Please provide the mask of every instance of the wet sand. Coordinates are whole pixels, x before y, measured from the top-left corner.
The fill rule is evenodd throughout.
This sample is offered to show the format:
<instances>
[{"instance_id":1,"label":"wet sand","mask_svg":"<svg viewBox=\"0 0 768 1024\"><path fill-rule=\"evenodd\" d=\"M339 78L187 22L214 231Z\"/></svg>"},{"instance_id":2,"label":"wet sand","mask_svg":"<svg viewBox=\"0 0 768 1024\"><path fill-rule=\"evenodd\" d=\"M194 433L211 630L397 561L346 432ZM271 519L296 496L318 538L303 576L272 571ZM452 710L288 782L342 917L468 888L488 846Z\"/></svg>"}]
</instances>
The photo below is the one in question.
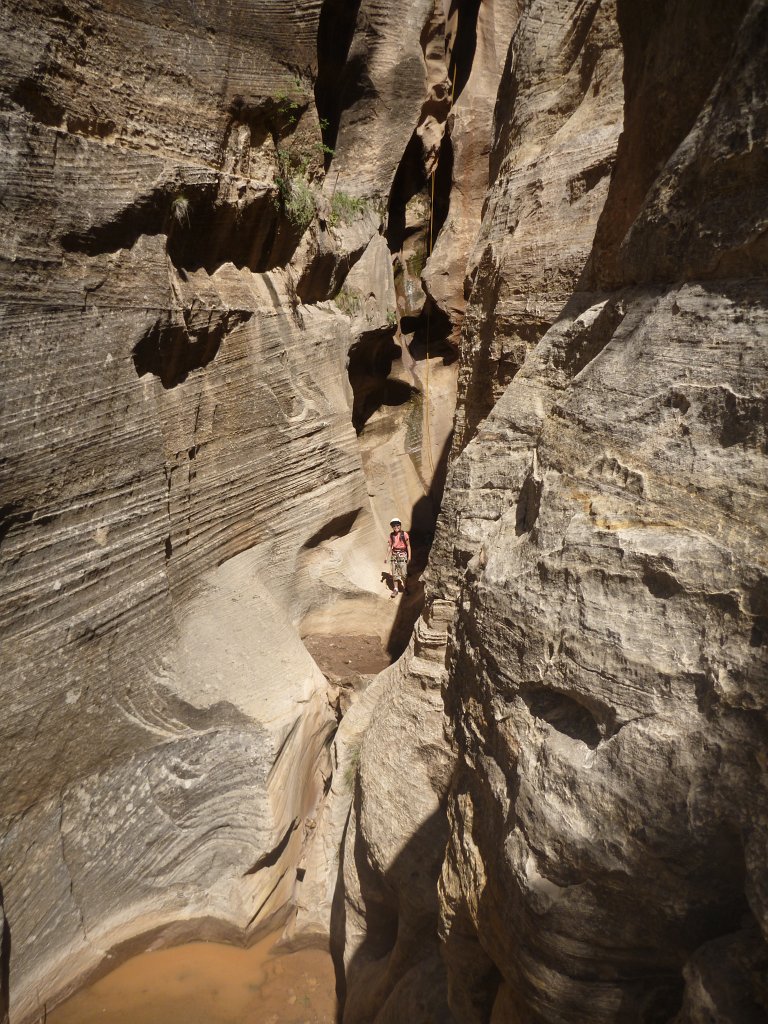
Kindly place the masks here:
<instances>
[{"instance_id":1,"label":"wet sand","mask_svg":"<svg viewBox=\"0 0 768 1024\"><path fill-rule=\"evenodd\" d=\"M375 635L329 634L311 634L303 637L303 642L323 673L330 679L341 679L353 674L376 674L391 664L392 659L387 653L379 637Z\"/></svg>"},{"instance_id":2,"label":"wet sand","mask_svg":"<svg viewBox=\"0 0 768 1024\"><path fill-rule=\"evenodd\" d=\"M47 1024L218 1024L334 1024L336 1016L335 979L330 955L320 950L305 950L289 954L269 955L277 937L273 934L247 950L217 943L195 943L136 956L47 1014Z\"/></svg>"}]
</instances>

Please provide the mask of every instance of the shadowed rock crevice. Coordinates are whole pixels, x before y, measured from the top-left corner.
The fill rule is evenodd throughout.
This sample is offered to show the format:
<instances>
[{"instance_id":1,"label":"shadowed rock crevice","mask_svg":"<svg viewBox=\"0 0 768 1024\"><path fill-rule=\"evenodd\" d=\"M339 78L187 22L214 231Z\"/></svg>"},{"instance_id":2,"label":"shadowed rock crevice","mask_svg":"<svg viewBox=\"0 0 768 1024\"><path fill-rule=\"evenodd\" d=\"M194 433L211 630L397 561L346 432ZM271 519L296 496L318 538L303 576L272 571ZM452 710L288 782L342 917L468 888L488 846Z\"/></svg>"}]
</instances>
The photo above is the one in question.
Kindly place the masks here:
<instances>
[{"instance_id":1,"label":"shadowed rock crevice","mask_svg":"<svg viewBox=\"0 0 768 1024\"><path fill-rule=\"evenodd\" d=\"M533 716L540 719L571 738L582 742L594 749L603 737L604 731L590 710L569 695L547 687L528 687L520 690L520 695Z\"/></svg>"},{"instance_id":2,"label":"shadowed rock crevice","mask_svg":"<svg viewBox=\"0 0 768 1024\"><path fill-rule=\"evenodd\" d=\"M169 226L173 199L172 193L165 189L158 189L135 199L132 205L121 210L111 218L80 232L68 232L61 237L61 245L66 252L79 253L90 256L116 252L121 249L131 249L142 235L158 235ZM203 189L203 195L209 200L213 193L213 185Z\"/></svg>"},{"instance_id":3,"label":"shadowed rock crevice","mask_svg":"<svg viewBox=\"0 0 768 1024\"><path fill-rule=\"evenodd\" d=\"M293 834L299 823L295 818L286 831L277 845L271 850L262 855L245 874L252 875L259 871L277 864L283 854L287 848Z\"/></svg>"},{"instance_id":4,"label":"shadowed rock crevice","mask_svg":"<svg viewBox=\"0 0 768 1024\"><path fill-rule=\"evenodd\" d=\"M520 536L533 530L539 515L543 487L543 483L536 469L534 456L534 465L528 473L521 488L517 504L515 532Z\"/></svg>"},{"instance_id":5,"label":"shadowed rock crevice","mask_svg":"<svg viewBox=\"0 0 768 1024\"><path fill-rule=\"evenodd\" d=\"M303 548L308 549L315 548L325 541L346 536L352 529L357 519L362 512L363 508L358 508L335 517L325 524L308 539L304 543Z\"/></svg>"},{"instance_id":6,"label":"shadowed rock crevice","mask_svg":"<svg viewBox=\"0 0 768 1024\"><path fill-rule=\"evenodd\" d=\"M240 204L214 199L212 195L205 197L190 196L183 218L174 216L175 222L168 234L167 250L174 266L187 273L202 269L211 274L225 263L232 263L239 269L246 268L256 273L262 273L286 264L297 247L302 231L282 214L272 191L266 191ZM188 199L183 192L182 201Z\"/></svg>"},{"instance_id":7,"label":"shadowed rock crevice","mask_svg":"<svg viewBox=\"0 0 768 1024\"><path fill-rule=\"evenodd\" d=\"M747 913L739 929L705 943L692 954L684 968L686 986L680 1016L676 1020L683 1024L696 1024L704 1018L700 1012L703 1004L712 1016L715 1012L720 1019L747 1024L764 1024L768 1013L764 979L768 970L768 956L760 947L760 931L752 915Z\"/></svg>"},{"instance_id":8,"label":"shadowed rock crevice","mask_svg":"<svg viewBox=\"0 0 768 1024\"><path fill-rule=\"evenodd\" d=\"M372 94L370 82L366 83L364 61L358 60L347 61L354 34L361 0L324 0L320 14L317 45L318 63L318 73L315 88L315 99L322 130L324 144L331 149L335 148L338 134L341 112L362 96Z\"/></svg>"},{"instance_id":9,"label":"shadowed rock crevice","mask_svg":"<svg viewBox=\"0 0 768 1024\"><path fill-rule=\"evenodd\" d=\"M398 406L409 402L416 392L415 388L400 380L390 378L393 362L401 357L401 350L393 341L392 330L364 333L349 351L348 374L353 393L352 423L357 433L361 433L370 417L383 406Z\"/></svg>"},{"instance_id":10,"label":"shadowed rock crevice","mask_svg":"<svg viewBox=\"0 0 768 1024\"><path fill-rule=\"evenodd\" d=\"M25 109L37 122L50 127L60 127L64 121L65 107L55 101L45 89L41 88L40 83L33 78L19 80L10 95L10 100Z\"/></svg>"},{"instance_id":11,"label":"shadowed rock crevice","mask_svg":"<svg viewBox=\"0 0 768 1024\"><path fill-rule=\"evenodd\" d=\"M626 314L626 309L623 301L607 301L583 313L564 334L560 344L554 344L552 357L554 366L562 370L569 377L574 377L596 358L611 340Z\"/></svg>"},{"instance_id":12,"label":"shadowed rock crevice","mask_svg":"<svg viewBox=\"0 0 768 1024\"><path fill-rule=\"evenodd\" d=\"M407 147L398 168L389 199L387 239L393 253L402 251L413 231L407 213L407 207L417 196L421 196L428 209L429 228L425 229L424 252L427 257L447 218L453 175L453 152L447 120L453 103L459 98L470 76L475 53L479 0L454 0L448 12L445 27L441 26L441 32L447 31L447 36L438 38L445 48L446 65L444 82L433 84L430 94L423 104L418 126ZM435 57L435 24L427 22L422 33L421 46L428 60Z\"/></svg>"},{"instance_id":13,"label":"shadowed rock crevice","mask_svg":"<svg viewBox=\"0 0 768 1024\"><path fill-rule=\"evenodd\" d=\"M406 206L416 196L421 193L428 205L427 177L423 161L423 147L420 137L414 132L410 139L398 166L389 196L386 236L389 247L393 254L402 251L405 243L409 236L414 233L414 228L408 228L406 221Z\"/></svg>"},{"instance_id":14,"label":"shadowed rock crevice","mask_svg":"<svg viewBox=\"0 0 768 1024\"><path fill-rule=\"evenodd\" d=\"M500 996L499 990L502 983L502 976L497 965L483 948L479 940L477 930L464 903L452 899L449 914L440 922L441 934L441 955L446 964L449 978L455 973L463 978L462 987L448 985L448 1001L454 1020L461 1023L482 1024L497 1019L493 1014L495 1005ZM498 1020L514 1019L514 1015L507 1018L500 1015Z\"/></svg>"},{"instance_id":15,"label":"shadowed rock crevice","mask_svg":"<svg viewBox=\"0 0 768 1024\"><path fill-rule=\"evenodd\" d=\"M670 4L655 0L641 12L628 0L618 0L619 24L624 52L626 101L623 132L617 152L616 172L597 230L592 265L596 285L614 288L628 278L622 270L620 247L656 176L689 132L728 61L732 58L738 31L751 0L733 0L724 6L716 0ZM659 280L658 269L648 268L642 279ZM640 280L639 274L631 274L629 281ZM648 124L654 125L651 133L645 129Z\"/></svg>"},{"instance_id":16,"label":"shadowed rock crevice","mask_svg":"<svg viewBox=\"0 0 768 1024\"><path fill-rule=\"evenodd\" d=\"M19 503L9 502L0 507L0 545L8 534L14 530L27 524L32 520L35 513L31 511L24 510Z\"/></svg>"},{"instance_id":17,"label":"shadowed rock crevice","mask_svg":"<svg viewBox=\"0 0 768 1024\"><path fill-rule=\"evenodd\" d=\"M42 125L97 139L109 139L115 131L116 125L113 120L96 115L89 117L75 115L61 104L35 78L27 78L18 82L10 96L11 100L20 106Z\"/></svg>"},{"instance_id":18,"label":"shadowed rock crevice","mask_svg":"<svg viewBox=\"0 0 768 1024\"><path fill-rule=\"evenodd\" d=\"M133 361L138 377L150 373L160 378L164 389L172 388L183 382L192 371L206 366L215 358L224 339L239 325L249 320L253 315L252 311L236 310L206 309L200 305L178 311L170 311L155 323L133 349Z\"/></svg>"},{"instance_id":19,"label":"shadowed rock crevice","mask_svg":"<svg viewBox=\"0 0 768 1024\"><path fill-rule=\"evenodd\" d=\"M575 203L580 201L590 192L606 177L610 175L615 164L615 157L611 155L601 159L596 163L582 170L577 174L570 178L567 184L570 202Z\"/></svg>"},{"instance_id":20,"label":"shadowed rock crevice","mask_svg":"<svg viewBox=\"0 0 768 1024\"><path fill-rule=\"evenodd\" d=\"M165 235L167 252L175 267L184 273L203 269L211 275L226 262L259 273L285 265L294 253L305 227L287 215L274 179L276 173L289 174L294 158L307 173L322 173L322 162L317 155L318 146L302 128L301 123L310 101L297 93L297 99L287 94L253 103L238 95L231 102L220 154L221 172L185 170L178 180L167 182L134 199L132 204L86 229L66 232L60 239L64 251L94 256L133 248L141 236Z\"/></svg>"},{"instance_id":21,"label":"shadowed rock crevice","mask_svg":"<svg viewBox=\"0 0 768 1024\"><path fill-rule=\"evenodd\" d=\"M155 190L121 211L113 218L82 232L70 232L61 237L61 243L65 251L93 256L131 249L142 236L165 235L168 254L174 266L182 273L204 270L211 275L226 262L259 273L283 266L290 260L303 232L281 211L274 191L268 187L235 203L220 197L221 184L213 181L203 184L192 184Z\"/></svg>"},{"instance_id":22,"label":"shadowed rock crevice","mask_svg":"<svg viewBox=\"0 0 768 1024\"><path fill-rule=\"evenodd\" d=\"M309 304L325 301L332 298L339 303L339 294L350 271L361 258L365 250L367 241L346 251L340 252L335 245L327 230L321 230L318 245L318 251L314 259L301 269L300 275L296 283L296 296L302 303Z\"/></svg>"},{"instance_id":23,"label":"shadowed rock crevice","mask_svg":"<svg viewBox=\"0 0 768 1024\"><path fill-rule=\"evenodd\" d=\"M544 332L544 326L516 324L513 333L503 320L492 315L483 319L476 336L479 343L477 356L468 372L462 412L463 420L461 433L457 438L457 447L464 447L472 440L480 426L492 409L498 397L521 369L527 351L535 345Z\"/></svg>"},{"instance_id":24,"label":"shadowed rock crevice","mask_svg":"<svg viewBox=\"0 0 768 1024\"><path fill-rule=\"evenodd\" d=\"M477 46L477 23L482 0L452 0L448 17L449 23L454 13L457 19L455 33L451 49L448 77L452 85L453 103L457 101L465 89L471 73Z\"/></svg>"},{"instance_id":25,"label":"shadowed rock crevice","mask_svg":"<svg viewBox=\"0 0 768 1024\"><path fill-rule=\"evenodd\" d=\"M418 196L422 196L428 211L426 220L432 222L427 230L425 259L444 224L448 213L453 175L453 152L447 120L452 106L459 98L471 74L477 42L477 22L481 0L453 0L447 16L447 37L440 36L439 41L445 49L445 79L434 85L422 108L418 126L410 140L398 167L389 198L387 226L387 241L393 253L401 252L414 228L408 223L407 206ZM433 23L427 23L422 33L422 48L429 59L435 59L435 48L438 44Z\"/></svg>"},{"instance_id":26,"label":"shadowed rock crevice","mask_svg":"<svg viewBox=\"0 0 768 1024\"><path fill-rule=\"evenodd\" d=\"M344 971L346 995L341 1018L345 1024L359 1024L380 1017L384 1020L408 1020L420 1024L438 1020L448 1024L454 1020L447 1007L445 992L445 970L440 961L435 944L438 907L438 879L447 826L443 813L437 813L421 826L395 858L382 878L369 862L370 855L359 832L354 846L345 843L345 857L353 856L360 890L360 906L366 925L363 941L345 961ZM344 934L342 920L335 919L332 924L332 936L337 942ZM359 778L356 784L354 822L363 812L359 794ZM350 909L335 901L334 906L348 915ZM341 950L336 946L335 958L341 961Z\"/></svg>"},{"instance_id":27,"label":"shadowed rock crevice","mask_svg":"<svg viewBox=\"0 0 768 1024\"><path fill-rule=\"evenodd\" d=\"M672 574L650 564L643 573L643 582L653 596L661 600L668 600L684 590L683 586Z\"/></svg>"},{"instance_id":28,"label":"shadowed rock crevice","mask_svg":"<svg viewBox=\"0 0 768 1024\"><path fill-rule=\"evenodd\" d=\"M401 331L408 339L408 346L410 354L414 360L419 361L429 358L441 357L445 365L450 365L457 361L458 355L455 348L450 342L451 332L451 323L448 315L428 297L425 302L424 308L417 317L404 317L401 321Z\"/></svg>"},{"instance_id":29,"label":"shadowed rock crevice","mask_svg":"<svg viewBox=\"0 0 768 1024\"><path fill-rule=\"evenodd\" d=\"M4 912L2 885L0 888L0 1024L8 1024L8 1016L10 992L11 935L10 927Z\"/></svg>"},{"instance_id":30,"label":"shadowed rock crevice","mask_svg":"<svg viewBox=\"0 0 768 1024\"><path fill-rule=\"evenodd\" d=\"M451 192L454 173L454 151L451 136L451 128L447 125L440 146L437 165L434 174L434 184L432 196L432 220L431 233L433 247L445 224L449 213Z\"/></svg>"}]
</instances>

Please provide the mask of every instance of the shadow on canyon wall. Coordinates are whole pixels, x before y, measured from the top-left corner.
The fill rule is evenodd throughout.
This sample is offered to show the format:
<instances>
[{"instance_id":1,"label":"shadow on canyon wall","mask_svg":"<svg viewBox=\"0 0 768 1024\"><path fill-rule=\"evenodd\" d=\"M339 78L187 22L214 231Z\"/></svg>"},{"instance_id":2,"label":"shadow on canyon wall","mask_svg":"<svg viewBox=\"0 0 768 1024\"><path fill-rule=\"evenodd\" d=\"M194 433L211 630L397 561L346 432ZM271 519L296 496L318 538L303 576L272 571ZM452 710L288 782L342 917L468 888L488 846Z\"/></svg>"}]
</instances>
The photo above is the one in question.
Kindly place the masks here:
<instances>
[{"instance_id":1,"label":"shadow on canyon wall","mask_svg":"<svg viewBox=\"0 0 768 1024\"><path fill-rule=\"evenodd\" d=\"M447 818L442 808L425 821L409 839L383 877L371 867L360 828L356 829L352 855L359 880L365 919L365 938L345 968L344 963L344 943L348 925L343 882L345 857L351 855L346 841L349 820L345 830L331 912L331 952L337 976L338 1024L357 1024L374 1019L394 1022L408 1019L409 1024L426 1024L430 1021L452 1021L445 995L447 989L445 969L439 954L437 932L439 907L438 883L448 832ZM355 780L354 813L358 823L362 812L362 795L359 776Z\"/></svg>"},{"instance_id":2,"label":"shadow on canyon wall","mask_svg":"<svg viewBox=\"0 0 768 1024\"><path fill-rule=\"evenodd\" d=\"M342 112L373 89L365 71L365 60L359 55L348 60L361 0L324 0L319 19L317 47L318 74L315 86L315 100L323 134L323 142L330 152L335 149ZM326 168L332 157L332 151L326 155Z\"/></svg>"},{"instance_id":3,"label":"shadow on canyon wall","mask_svg":"<svg viewBox=\"0 0 768 1024\"><path fill-rule=\"evenodd\" d=\"M0 1024L7 1024L9 1009L10 977L11 937L10 927L7 919L3 913L2 920L2 934L0 938ZM4 903L3 888L0 884L0 915L3 911Z\"/></svg>"}]
</instances>

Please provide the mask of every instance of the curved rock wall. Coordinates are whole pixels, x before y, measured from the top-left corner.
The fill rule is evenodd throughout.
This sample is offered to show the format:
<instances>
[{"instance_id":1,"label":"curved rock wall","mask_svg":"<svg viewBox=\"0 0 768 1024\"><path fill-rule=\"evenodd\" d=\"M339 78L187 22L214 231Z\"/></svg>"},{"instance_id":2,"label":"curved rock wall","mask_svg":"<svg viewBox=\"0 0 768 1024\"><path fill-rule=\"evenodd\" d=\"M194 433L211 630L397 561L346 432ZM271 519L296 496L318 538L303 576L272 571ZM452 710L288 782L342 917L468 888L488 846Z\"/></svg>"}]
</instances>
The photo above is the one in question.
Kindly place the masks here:
<instances>
[{"instance_id":1,"label":"curved rock wall","mask_svg":"<svg viewBox=\"0 0 768 1024\"><path fill-rule=\"evenodd\" d=\"M343 381L348 330L330 310L291 311L288 271L258 272L285 260L273 203L272 95L282 91L305 105L304 85L270 50L312 70L317 7L251 6L234 32L235 4L192 20L185 6L5 5L4 134L3 321L10 344L3 349L3 376L12 397L3 410L4 465L3 618L5 671L2 876L12 937L12 1019L22 1020L102 961L112 947L141 932L198 927L235 936L263 923L290 899L306 816L321 795L326 738L333 724L321 677L294 629L299 583L291 582L294 551L327 521L330 501L350 510L364 506L365 492ZM292 474L296 482L287 503L273 481Z\"/></svg>"},{"instance_id":2,"label":"curved rock wall","mask_svg":"<svg viewBox=\"0 0 768 1024\"><path fill-rule=\"evenodd\" d=\"M768 595L766 580L766 5L764 1L492 0L173 4L40 2L0 10L3 231L0 239L3 345L1 604L5 659L0 875L4 913L1 990L18 1024L132 944L212 935L243 941L293 908L291 942L332 940L349 1022L751 1022L765 1019L765 680ZM425 608L404 658L375 681L337 728L324 681L300 637L340 629L402 637L412 621L378 590L385 525L394 506L429 538L452 447ZM458 403L452 446L450 416L458 371Z\"/></svg>"},{"instance_id":3,"label":"curved rock wall","mask_svg":"<svg viewBox=\"0 0 768 1024\"><path fill-rule=\"evenodd\" d=\"M380 232L389 189L429 91L420 34L438 12L431 3L401 5L406 31L380 3L358 4L351 73L328 111L320 96L343 43L327 26L345 13L319 1L194 4L48 2L5 4L0 12L3 221L0 256L6 397L2 414L2 621L5 667L0 875L12 938L12 1018L20 1024L133 942L171 942L189 934L246 940L302 899L299 867L332 771L328 745L336 725L324 678L300 640L309 631L392 634L398 612L380 582L386 523L395 504L403 518L431 486L430 470L370 482L356 430L349 350L372 333L385 338L398 362L392 260ZM420 462L424 409L414 385L404 406L412 451L396 455ZM371 125L386 108L392 115L375 151L369 145ZM379 434L389 443L386 402Z\"/></svg>"}]
</instances>

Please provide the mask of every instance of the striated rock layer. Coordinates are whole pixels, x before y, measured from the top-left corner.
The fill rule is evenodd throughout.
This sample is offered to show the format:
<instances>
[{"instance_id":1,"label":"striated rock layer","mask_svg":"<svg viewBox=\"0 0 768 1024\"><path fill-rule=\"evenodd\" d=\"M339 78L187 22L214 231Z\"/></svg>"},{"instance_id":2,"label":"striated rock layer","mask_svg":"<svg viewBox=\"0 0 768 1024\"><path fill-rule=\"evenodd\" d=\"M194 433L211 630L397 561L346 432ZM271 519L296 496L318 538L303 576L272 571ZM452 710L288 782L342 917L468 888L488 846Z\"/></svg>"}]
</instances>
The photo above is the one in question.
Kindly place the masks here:
<instances>
[{"instance_id":1,"label":"striated rock layer","mask_svg":"<svg viewBox=\"0 0 768 1024\"><path fill-rule=\"evenodd\" d=\"M432 3L401 4L407 30L392 20L391 4L358 3L355 16L315 0L207 4L41 2L5 4L0 12L3 229L0 239L0 307L6 342L0 360L7 395L0 418L3 486L0 615L4 658L0 874L11 939L12 1020L31 1020L91 971L135 945L217 935L244 942L301 903L302 863L333 771L329 746L336 723L322 675L300 640L309 633L377 633L383 641L408 631L380 580L386 526L394 505L405 520L432 488L431 448L445 446L451 416L431 438L418 379L393 397L385 387L366 413L399 470L372 478L354 420L362 389L350 351L388 345L389 365L377 368L379 385L400 365L391 256L380 230L389 190L430 88L421 37L438 10ZM334 78L348 29L356 47L346 93ZM391 119L372 153L369 127L384 108Z\"/></svg>"},{"instance_id":2,"label":"striated rock layer","mask_svg":"<svg viewBox=\"0 0 768 1024\"><path fill-rule=\"evenodd\" d=\"M592 2L584 4L540 2L526 5L512 40L498 93L495 129L489 160L491 177L481 229L474 241L467 273L471 287L464 331L454 452L462 450L522 365L527 354L557 318L582 274L606 195L622 121L622 56L614 2Z\"/></svg>"},{"instance_id":3,"label":"striated rock layer","mask_svg":"<svg viewBox=\"0 0 768 1024\"><path fill-rule=\"evenodd\" d=\"M12 939L12 1020L22 1022L137 933L184 934L184 922L206 934L240 935L281 911L292 892L306 819L322 793L326 738L333 725L321 675L302 645L294 625L308 586L293 571L297 548L327 522L329 502L356 511L366 500L343 378L348 334L340 317L318 307L292 313L290 273L279 269L292 245L272 203L270 95L283 89L304 102L293 76L262 48L268 21L298 62L312 63L317 4L283 13L255 8L233 34L234 4L190 25L182 11L147 5L142 11L71 6L4 6L3 177L6 184L2 246L3 378L9 390L3 413L3 603L5 691L1 874ZM293 476L289 495L275 485L279 476ZM222 93L221 65L231 69Z\"/></svg>"},{"instance_id":4,"label":"striated rock layer","mask_svg":"<svg viewBox=\"0 0 768 1024\"><path fill-rule=\"evenodd\" d=\"M11 2L0 10L1 299L3 380L0 628L3 632L0 1014L26 1024L90 973L139 944L218 936L241 942L289 915L289 942L332 942L346 1022L745 1024L766 1019L765 685L767 620L767 207L766 0L417 0L251 0L213 4ZM337 728L324 678L300 638L365 632L401 651L418 602L390 603L380 585L384 532L395 507L426 554L451 452L424 613L403 658L371 683Z\"/></svg>"},{"instance_id":5,"label":"striated rock layer","mask_svg":"<svg viewBox=\"0 0 768 1024\"><path fill-rule=\"evenodd\" d=\"M433 834L424 865L444 854L439 888L439 937L448 982L413 1019L505 1022L740 1022L766 1020L765 704L768 498L766 263L766 51L768 7L762 2L723 5L677 0L647 6L528 1L523 8L500 87L491 160L492 185L475 251L473 281L464 328L454 449L430 571L427 609L417 628L413 658L427 638L439 657L435 613L448 624L443 692L455 767L443 822L427 785L413 773L408 819L397 846L406 856L412 837ZM345 846L349 1021L391 1019L366 999L388 974L396 993L400 950L416 907L427 906L436 893L428 878L404 894L377 838L380 821L404 821L382 729L393 746L417 714L404 710L389 723L390 708L414 699L426 710L431 699L407 661L361 746L361 795ZM389 885L398 918L383 921L375 897Z\"/></svg>"}]
</instances>

